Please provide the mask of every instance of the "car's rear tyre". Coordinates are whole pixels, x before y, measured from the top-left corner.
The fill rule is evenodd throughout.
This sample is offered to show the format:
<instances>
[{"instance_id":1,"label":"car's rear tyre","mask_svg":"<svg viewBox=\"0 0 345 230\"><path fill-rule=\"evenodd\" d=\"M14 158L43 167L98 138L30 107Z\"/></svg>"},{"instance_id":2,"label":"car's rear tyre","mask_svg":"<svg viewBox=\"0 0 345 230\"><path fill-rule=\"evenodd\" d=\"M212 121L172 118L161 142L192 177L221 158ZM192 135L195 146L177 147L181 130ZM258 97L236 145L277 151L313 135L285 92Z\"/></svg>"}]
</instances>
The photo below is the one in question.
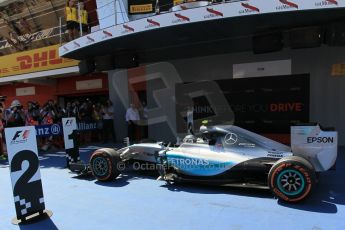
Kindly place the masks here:
<instances>
[{"instance_id":1,"label":"car's rear tyre","mask_svg":"<svg viewBox=\"0 0 345 230\"><path fill-rule=\"evenodd\" d=\"M118 165L121 160L119 153L116 150L108 148L101 148L103 149L96 150L92 155L89 162L91 171L94 176L95 176L97 180L102 181L109 181L115 179L120 173Z\"/></svg>"},{"instance_id":2,"label":"car's rear tyre","mask_svg":"<svg viewBox=\"0 0 345 230\"><path fill-rule=\"evenodd\" d=\"M303 158L296 156L292 156L283 158L275 163L270 170L268 177L269 186L274 195L280 199L287 202L299 202L309 196L315 185L315 172L313 167L310 162Z\"/></svg>"}]
</instances>

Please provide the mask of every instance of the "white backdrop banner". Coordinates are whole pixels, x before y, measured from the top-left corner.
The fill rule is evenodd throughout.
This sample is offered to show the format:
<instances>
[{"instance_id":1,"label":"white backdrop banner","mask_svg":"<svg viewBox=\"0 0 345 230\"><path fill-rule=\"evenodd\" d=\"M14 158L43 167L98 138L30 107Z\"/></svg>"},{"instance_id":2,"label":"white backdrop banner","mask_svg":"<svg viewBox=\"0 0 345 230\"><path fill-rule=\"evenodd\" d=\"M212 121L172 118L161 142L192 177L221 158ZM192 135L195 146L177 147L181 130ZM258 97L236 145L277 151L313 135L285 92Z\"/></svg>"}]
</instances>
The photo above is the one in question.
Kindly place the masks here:
<instances>
[{"instance_id":1,"label":"white backdrop banner","mask_svg":"<svg viewBox=\"0 0 345 230\"><path fill-rule=\"evenodd\" d=\"M276 60L278 61L256 62L250 63L234 64L233 67L233 78L244 78L255 77L274 76L291 75L291 60Z\"/></svg>"}]
</instances>

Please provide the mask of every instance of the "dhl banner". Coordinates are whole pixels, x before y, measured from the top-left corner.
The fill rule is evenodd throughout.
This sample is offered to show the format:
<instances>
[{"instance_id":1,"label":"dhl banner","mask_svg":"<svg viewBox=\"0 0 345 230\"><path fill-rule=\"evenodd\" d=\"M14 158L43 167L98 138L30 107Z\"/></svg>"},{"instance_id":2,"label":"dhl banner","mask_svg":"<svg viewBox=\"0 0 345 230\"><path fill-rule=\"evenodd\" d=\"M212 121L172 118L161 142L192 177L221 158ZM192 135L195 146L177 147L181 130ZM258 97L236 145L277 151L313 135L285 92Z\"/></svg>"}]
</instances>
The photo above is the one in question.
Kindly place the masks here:
<instances>
[{"instance_id":1,"label":"dhl banner","mask_svg":"<svg viewBox=\"0 0 345 230\"><path fill-rule=\"evenodd\" d=\"M24 74L43 71L58 69L67 67L76 66L78 65L79 61L59 57L58 48L60 47L57 45L32 50L13 54L0 57L0 77L4 77L8 76Z\"/></svg>"}]
</instances>

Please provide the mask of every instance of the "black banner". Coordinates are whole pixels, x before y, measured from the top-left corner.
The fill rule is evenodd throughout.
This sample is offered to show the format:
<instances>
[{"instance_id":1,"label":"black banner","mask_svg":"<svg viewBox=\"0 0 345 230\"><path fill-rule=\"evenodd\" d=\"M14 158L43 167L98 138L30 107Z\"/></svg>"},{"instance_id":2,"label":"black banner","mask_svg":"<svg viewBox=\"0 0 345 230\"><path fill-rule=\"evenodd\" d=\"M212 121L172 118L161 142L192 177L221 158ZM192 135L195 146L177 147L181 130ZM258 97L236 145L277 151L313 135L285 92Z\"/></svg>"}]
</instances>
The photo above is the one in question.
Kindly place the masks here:
<instances>
[{"instance_id":1,"label":"black banner","mask_svg":"<svg viewBox=\"0 0 345 230\"><path fill-rule=\"evenodd\" d=\"M292 76L281 76L218 80L210 82L211 87L204 83L202 87L194 88L195 83L177 84L175 89L176 97L177 130L181 133L186 132L185 115L188 106L193 105L194 109L193 115L195 128L199 128L202 120L211 120L211 125L232 124L259 133L289 133L291 124L309 122L309 75L294 75Z\"/></svg>"}]
</instances>

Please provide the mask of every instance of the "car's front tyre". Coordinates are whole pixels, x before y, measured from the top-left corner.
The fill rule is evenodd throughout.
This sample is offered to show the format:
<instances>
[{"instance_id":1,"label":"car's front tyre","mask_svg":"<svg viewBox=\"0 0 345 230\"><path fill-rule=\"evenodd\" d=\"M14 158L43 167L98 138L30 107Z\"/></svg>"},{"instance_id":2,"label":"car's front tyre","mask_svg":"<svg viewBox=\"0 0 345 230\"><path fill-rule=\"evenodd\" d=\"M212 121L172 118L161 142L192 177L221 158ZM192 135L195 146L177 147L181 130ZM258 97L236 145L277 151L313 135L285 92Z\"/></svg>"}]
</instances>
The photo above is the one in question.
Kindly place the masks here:
<instances>
[{"instance_id":1,"label":"car's front tyre","mask_svg":"<svg viewBox=\"0 0 345 230\"><path fill-rule=\"evenodd\" d=\"M122 161L121 160L119 153L113 149L108 148L104 148L102 149L96 150L92 155L89 162L91 171L97 180L102 181L109 181L115 179L120 173L118 166L118 163Z\"/></svg>"},{"instance_id":2,"label":"car's front tyre","mask_svg":"<svg viewBox=\"0 0 345 230\"><path fill-rule=\"evenodd\" d=\"M310 195L311 192L314 188L316 179L315 178L315 172L313 167L310 162L305 159L301 157L295 156L287 157L281 159L274 164L270 170L268 177L269 186L274 195L280 199L292 203L301 201Z\"/></svg>"}]
</instances>

